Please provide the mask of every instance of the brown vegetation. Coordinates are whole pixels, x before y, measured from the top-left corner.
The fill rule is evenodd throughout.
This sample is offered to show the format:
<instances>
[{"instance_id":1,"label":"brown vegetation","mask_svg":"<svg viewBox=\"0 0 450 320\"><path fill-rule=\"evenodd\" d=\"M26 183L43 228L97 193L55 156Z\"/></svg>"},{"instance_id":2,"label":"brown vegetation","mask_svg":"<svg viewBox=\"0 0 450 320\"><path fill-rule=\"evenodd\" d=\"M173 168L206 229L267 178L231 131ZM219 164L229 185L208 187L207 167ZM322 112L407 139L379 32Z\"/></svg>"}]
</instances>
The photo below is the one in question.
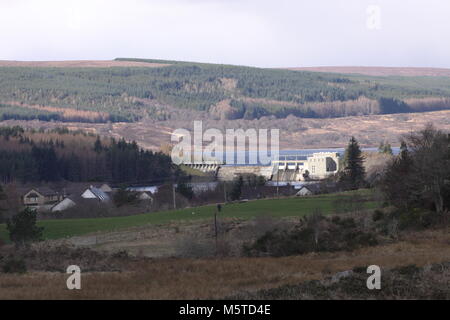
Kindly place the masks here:
<instances>
[{"instance_id":1,"label":"brown vegetation","mask_svg":"<svg viewBox=\"0 0 450 320\"><path fill-rule=\"evenodd\" d=\"M33 109L37 110L46 111L59 114L66 121L72 121L95 122L107 122L110 117L109 113L84 110L69 108L63 108L48 106L27 104L22 102L12 101L7 102L3 102L4 104L14 106L20 108Z\"/></svg>"},{"instance_id":2,"label":"brown vegetation","mask_svg":"<svg viewBox=\"0 0 450 320\"><path fill-rule=\"evenodd\" d=\"M14 61L0 60L0 67L50 67L73 68L98 68L121 67L162 67L167 66L170 64L153 63L130 61L103 60L89 60L67 61Z\"/></svg>"},{"instance_id":3,"label":"brown vegetation","mask_svg":"<svg viewBox=\"0 0 450 320\"><path fill-rule=\"evenodd\" d=\"M290 116L284 119L277 119L273 117L263 117L258 120L203 120L204 131L208 128L217 128L221 130L228 128L255 128L280 129L280 148L286 150L309 148L343 147L347 144L349 137L356 136L362 147L377 147L382 140L395 146L399 144L399 136L414 131L420 130L428 123L432 123L437 129L450 130L450 110L422 113L358 116L330 119L307 119ZM81 130L93 133L116 138L123 137L128 140L136 140L139 145L147 149L159 150L161 144L170 143L171 132L177 128L193 129L193 122L186 118L163 121L153 121L149 119L133 123L116 123L112 124L59 122L9 120L0 122L0 126L10 126L19 125L25 128L43 128L47 129L66 126L71 130Z\"/></svg>"},{"instance_id":4,"label":"brown vegetation","mask_svg":"<svg viewBox=\"0 0 450 320\"><path fill-rule=\"evenodd\" d=\"M210 259L166 259L138 260L129 265L126 272L90 272L82 273L82 290L66 290L66 274L50 272L32 272L24 275L0 274L0 299L193 299L222 298L237 294L242 291L252 291L274 288L284 285L300 283L304 281L318 279L358 267L376 264L384 269L414 264L420 267L433 263L438 263L450 260L450 234L448 228L443 230L414 233L404 237L401 242L380 246L360 249L352 252L314 253L298 256L278 258L232 258Z\"/></svg>"},{"instance_id":5,"label":"brown vegetation","mask_svg":"<svg viewBox=\"0 0 450 320\"><path fill-rule=\"evenodd\" d=\"M344 74L362 74L372 76L446 76L446 77L450 76L450 69L438 68L425 68L403 67L361 67L355 66L350 67L344 66L340 67L334 66L326 66L322 67L308 67L288 68L292 70L297 70L319 72L339 73Z\"/></svg>"}]
</instances>

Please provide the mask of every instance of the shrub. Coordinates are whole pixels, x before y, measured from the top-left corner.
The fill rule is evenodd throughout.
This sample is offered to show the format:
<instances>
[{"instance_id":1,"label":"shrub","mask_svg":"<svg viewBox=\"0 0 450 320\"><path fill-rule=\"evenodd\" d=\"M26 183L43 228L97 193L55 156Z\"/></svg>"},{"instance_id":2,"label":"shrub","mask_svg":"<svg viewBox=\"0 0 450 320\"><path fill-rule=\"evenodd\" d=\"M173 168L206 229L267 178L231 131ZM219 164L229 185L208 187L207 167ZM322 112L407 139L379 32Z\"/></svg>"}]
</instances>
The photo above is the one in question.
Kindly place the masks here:
<instances>
[{"instance_id":1,"label":"shrub","mask_svg":"<svg viewBox=\"0 0 450 320\"><path fill-rule=\"evenodd\" d=\"M36 212L31 209L27 208L15 215L11 219L7 221L7 228L9 232L10 238L16 245L24 245L34 241L40 241L42 237L43 228L36 225Z\"/></svg>"},{"instance_id":2,"label":"shrub","mask_svg":"<svg viewBox=\"0 0 450 320\"><path fill-rule=\"evenodd\" d=\"M136 192L129 191L125 188L121 188L114 194L113 201L117 208L126 205L131 205L136 203L139 202L138 195Z\"/></svg>"},{"instance_id":3,"label":"shrub","mask_svg":"<svg viewBox=\"0 0 450 320\"><path fill-rule=\"evenodd\" d=\"M382 220L384 217L384 212L378 209L376 210L375 210L373 215L372 216L372 220L375 222Z\"/></svg>"},{"instance_id":4,"label":"shrub","mask_svg":"<svg viewBox=\"0 0 450 320\"><path fill-rule=\"evenodd\" d=\"M8 258L5 262L2 267L2 271L5 273L19 273L21 274L26 272L27 268L24 260L20 259Z\"/></svg>"},{"instance_id":5,"label":"shrub","mask_svg":"<svg viewBox=\"0 0 450 320\"><path fill-rule=\"evenodd\" d=\"M243 250L244 255L253 256L287 256L312 252L349 250L350 251L360 247L369 246L373 246L378 244L377 238L373 233L365 232L359 228L353 218L337 218L327 219L323 217L313 219L316 223L308 222L313 216L306 221L304 228L287 231L283 231L275 230L267 232L251 244L244 245Z\"/></svg>"},{"instance_id":6,"label":"shrub","mask_svg":"<svg viewBox=\"0 0 450 320\"><path fill-rule=\"evenodd\" d=\"M394 220L398 220L398 228L401 230L409 230L407 229L419 230L429 228L434 226L441 225L445 224L445 215L438 215L433 212L420 209L413 209L409 210L399 209L387 215L379 221L385 227L391 224Z\"/></svg>"},{"instance_id":7,"label":"shrub","mask_svg":"<svg viewBox=\"0 0 450 320\"><path fill-rule=\"evenodd\" d=\"M114 252L111 256L112 258L117 259L128 259L129 257L129 255L127 251L125 250L119 250L121 251Z\"/></svg>"},{"instance_id":8,"label":"shrub","mask_svg":"<svg viewBox=\"0 0 450 320\"><path fill-rule=\"evenodd\" d=\"M344 228L345 229L349 229L354 228L356 227L356 223L354 219L352 218L343 218L345 219L340 219L335 223L338 225Z\"/></svg>"},{"instance_id":9,"label":"shrub","mask_svg":"<svg viewBox=\"0 0 450 320\"><path fill-rule=\"evenodd\" d=\"M356 267L355 267L351 270L355 273L360 273L365 274L367 270L367 267L362 266L358 266Z\"/></svg>"},{"instance_id":10,"label":"shrub","mask_svg":"<svg viewBox=\"0 0 450 320\"><path fill-rule=\"evenodd\" d=\"M395 271L402 275L409 276L413 276L420 272L421 270L420 268L413 264L405 266L404 266L393 269L392 271Z\"/></svg>"}]
</instances>

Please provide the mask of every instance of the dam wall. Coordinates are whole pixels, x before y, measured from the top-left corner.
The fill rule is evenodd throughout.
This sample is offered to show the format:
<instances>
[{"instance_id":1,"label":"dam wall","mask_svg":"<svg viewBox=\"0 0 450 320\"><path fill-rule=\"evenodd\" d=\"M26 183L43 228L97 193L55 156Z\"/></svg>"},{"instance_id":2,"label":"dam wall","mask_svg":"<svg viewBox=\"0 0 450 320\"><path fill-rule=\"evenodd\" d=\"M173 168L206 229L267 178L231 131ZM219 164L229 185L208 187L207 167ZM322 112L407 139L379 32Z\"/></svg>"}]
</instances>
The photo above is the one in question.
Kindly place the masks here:
<instances>
[{"instance_id":1,"label":"dam wall","mask_svg":"<svg viewBox=\"0 0 450 320\"><path fill-rule=\"evenodd\" d=\"M273 167L271 166L220 166L218 170L217 175L218 180L223 181L230 181L240 175L253 174L257 176L263 176L268 180L272 177Z\"/></svg>"}]
</instances>

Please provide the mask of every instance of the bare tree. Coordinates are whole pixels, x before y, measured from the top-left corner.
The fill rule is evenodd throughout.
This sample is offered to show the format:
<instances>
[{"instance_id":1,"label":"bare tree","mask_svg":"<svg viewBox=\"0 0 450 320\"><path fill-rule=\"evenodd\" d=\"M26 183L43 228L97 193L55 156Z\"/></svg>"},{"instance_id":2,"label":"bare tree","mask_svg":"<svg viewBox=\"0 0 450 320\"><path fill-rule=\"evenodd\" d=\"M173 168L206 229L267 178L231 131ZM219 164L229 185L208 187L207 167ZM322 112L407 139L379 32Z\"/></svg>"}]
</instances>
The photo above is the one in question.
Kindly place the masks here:
<instances>
[{"instance_id":1,"label":"bare tree","mask_svg":"<svg viewBox=\"0 0 450 320\"><path fill-rule=\"evenodd\" d=\"M448 210L448 205L445 204L445 198L448 197L448 186L450 178L450 139L449 135L441 131L437 130L431 125L427 125L426 128L419 132L409 134L402 143L401 152L388 166L380 185L385 194L390 202L399 207L407 210L412 207L428 207L432 205L437 213L441 214Z\"/></svg>"},{"instance_id":2,"label":"bare tree","mask_svg":"<svg viewBox=\"0 0 450 320\"><path fill-rule=\"evenodd\" d=\"M412 182L416 186L413 190L423 199L430 199L434 204L436 212L440 214L444 212L444 205L443 190L447 180L450 176L449 141L449 136L441 131L437 130L430 124L426 128L418 133L412 133L406 138L413 157L413 169Z\"/></svg>"}]
</instances>

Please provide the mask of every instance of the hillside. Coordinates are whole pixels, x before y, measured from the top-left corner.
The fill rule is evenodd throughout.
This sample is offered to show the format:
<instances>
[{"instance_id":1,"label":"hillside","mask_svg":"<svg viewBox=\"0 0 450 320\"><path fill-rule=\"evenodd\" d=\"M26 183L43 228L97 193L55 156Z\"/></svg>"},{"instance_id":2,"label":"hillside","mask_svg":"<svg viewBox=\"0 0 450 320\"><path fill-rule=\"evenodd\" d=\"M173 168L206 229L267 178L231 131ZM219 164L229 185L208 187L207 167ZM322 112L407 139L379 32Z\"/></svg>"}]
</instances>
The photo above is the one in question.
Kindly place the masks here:
<instances>
[{"instance_id":1,"label":"hillside","mask_svg":"<svg viewBox=\"0 0 450 320\"><path fill-rule=\"evenodd\" d=\"M177 169L172 165L169 157L160 153L154 153L150 151L144 151L134 142L129 143L122 139L118 141L114 139L101 138L97 136L78 131L70 131L66 128L57 128L50 130L25 130L20 127L0 127L0 180L5 183L12 182L26 183L31 182L51 182L65 180L74 182L85 181L110 181L120 183L135 181L163 180L171 177Z\"/></svg>"},{"instance_id":2,"label":"hillside","mask_svg":"<svg viewBox=\"0 0 450 320\"><path fill-rule=\"evenodd\" d=\"M168 65L168 64L131 61L103 60L78 60L56 61L22 61L0 60L0 67L29 67L64 68L98 68L121 67L162 67Z\"/></svg>"},{"instance_id":3,"label":"hillside","mask_svg":"<svg viewBox=\"0 0 450 320\"><path fill-rule=\"evenodd\" d=\"M319 72L331 73L348 74L356 74L372 76L379 77L390 76L413 77L421 77L425 76L434 77L450 77L450 69L440 68L427 68L405 67L374 67L352 66L325 66L323 67L309 67L287 68L290 70L304 71Z\"/></svg>"},{"instance_id":4,"label":"hillside","mask_svg":"<svg viewBox=\"0 0 450 320\"><path fill-rule=\"evenodd\" d=\"M352 116L432 111L450 109L450 77L377 77L276 69L267 69L238 66L157 60L131 59L122 58L114 61L22 62L0 62L0 120L8 119L98 123L115 122L135 122L147 118L159 121L182 119L189 120L202 118L220 120L244 119L249 120L271 116L282 119L290 115L303 118L330 118Z\"/></svg>"}]
</instances>

